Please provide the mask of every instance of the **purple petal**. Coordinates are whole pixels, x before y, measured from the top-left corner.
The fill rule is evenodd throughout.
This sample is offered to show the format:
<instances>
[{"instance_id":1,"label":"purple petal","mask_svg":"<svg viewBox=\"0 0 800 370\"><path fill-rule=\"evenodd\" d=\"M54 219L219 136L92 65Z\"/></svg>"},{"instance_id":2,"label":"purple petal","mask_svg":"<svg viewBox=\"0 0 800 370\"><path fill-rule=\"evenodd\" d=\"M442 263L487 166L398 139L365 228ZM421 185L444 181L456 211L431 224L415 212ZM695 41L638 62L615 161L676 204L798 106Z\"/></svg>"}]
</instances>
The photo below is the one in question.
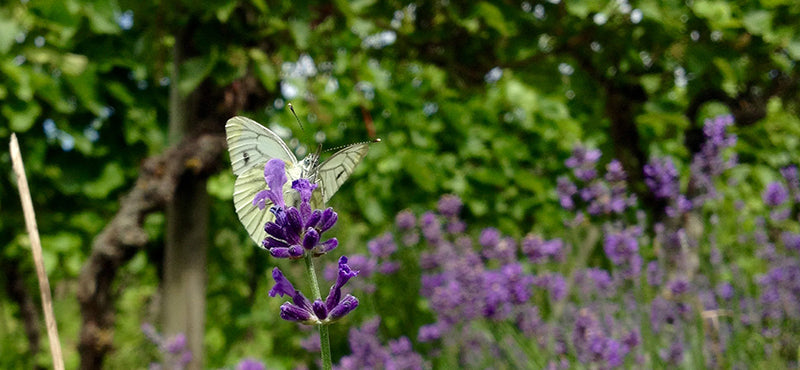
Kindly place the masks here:
<instances>
[{"instance_id":1,"label":"purple petal","mask_svg":"<svg viewBox=\"0 0 800 370\"><path fill-rule=\"evenodd\" d=\"M292 244L300 244L300 236L302 229L302 223L300 214L298 210L293 207L289 207L286 212L287 217L286 218L285 230L286 236L286 241Z\"/></svg>"},{"instance_id":2,"label":"purple petal","mask_svg":"<svg viewBox=\"0 0 800 370\"><path fill-rule=\"evenodd\" d=\"M285 242L272 237L267 237L262 244L262 246L266 249L271 250L277 248L281 248L288 249L289 245Z\"/></svg>"},{"instance_id":3,"label":"purple petal","mask_svg":"<svg viewBox=\"0 0 800 370\"><path fill-rule=\"evenodd\" d=\"M281 247L282 248L268 248L271 255L276 258L288 258L292 257L289 252L289 247L285 248Z\"/></svg>"},{"instance_id":4,"label":"purple petal","mask_svg":"<svg viewBox=\"0 0 800 370\"><path fill-rule=\"evenodd\" d=\"M301 203L308 203L311 198L313 190L316 189L318 185L314 183L310 183L307 179L301 178L302 179L294 180L292 184L292 188L297 191L300 195Z\"/></svg>"},{"instance_id":5,"label":"purple petal","mask_svg":"<svg viewBox=\"0 0 800 370\"><path fill-rule=\"evenodd\" d=\"M269 292L269 297L274 297L279 294L282 297L287 294L290 297L294 297L297 291L296 291L291 283L285 278L280 269L276 267L273 270L272 275L274 280L276 284Z\"/></svg>"},{"instance_id":6,"label":"purple petal","mask_svg":"<svg viewBox=\"0 0 800 370\"><path fill-rule=\"evenodd\" d=\"M269 190L262 190L257 193L252 202L253 205L258 207L260 211L261 210L262 210L266 207L266 203L269 199Z\"/></svg>"},{"instance_id":7,"label":"purple petal","mask_svg":"<svg viewBox=\"0 0 800 370\"><path fill-rule=\"evenodd\" d=\"M337 247L338 247L338 242L337 238L331 238L322 243L317 247L315 252L319 254L324 254L329 252Z\"/></svg>"},{"instance_id":8,"label":"purple petal","mask_svg":"<svg viewBox=\"0 0 800 370\"><path fill-rule=\"evenodd\" d=\"M305 235L303 239L303 246L306 250L310 250L316 246L319 241L320 237L319 233L313 228L308 228Z\"/></svg>"},{"instance_id":9,"label":"purple petal","mask_svg":"<svg viewBox=\"0 0 800 370\"><path fill-rule=\"evenodd\" d=\"M280 159L274 158L269 160L265 166L264 173L265 180L269 188L267 197L277 206L282 208L285 207L283 196L283 186L287 181L285 169L285 162Z\"/></svg>"},{"instance_id":10,"label":"purple petal","mask_svg":"<svg viewBox=\"0 0 800 370\"><path fill-rule=\"evenodd\" d=\"M289 258L295 259L303 257L304 253L305 253L303 248L299 245L292 245L289 249L288 254L289 252Z\"/></svg>"},{"instance_id":11,"label":"purple petal","mask_svg":"<svg viewBox=\"0 0 800 370\"><path fill-rule=\"evenodd\" d=\"M265 231L270 235L278 239L284 239L286 238L285 234L284 229L273 222L267 222L265 225Z\"/></svg>"},{"instance_id":12,"label":"purple petal","mask_svg":"<svg viewBox=\"0 0 800 370\"><path fill-rule=\"evenodd\" d=\"M313 302L312 307L313 311L319 320L324 320L326 319L328 314L327 309L321 299L318 299Z\"/></svg>"},{"instance_id":13,"label":"purple petal","mask_svg":"<svg viewBox=\"0 0 800 370\"><path fill-rule=\"evenodd\" d=\"M301 323L310 321L312 316L310 312L287 302L282 305L280 315L282 319L289 321L297 322L301 322Z\"/></svg>"},{"instance_id":14,"label":"purple petal","mask_svg":"<svg viewBox=\"0 0 800 370\"><path fill-rule=\"evenodd\" d=\"M319 225L319 231L324 232L331 228L335 224L338 219L337 213L330 207L322 211L322 214Z\"/></svg>"},{"instance_id":15,"label":"purple petal","mask_svg":"<svg viewBox=\"0 0 800 370\"><path fill-rule=\"evenodd\" d=\"M358 307L359 301L353 296L348 294L343 298L339 304L329 311L329 320L334 321L339 319L346 315L353 310Z\"/></svg>"},{"instance_id":16,"label":"purple petal","mask_svg":"<svg viewBox=\"0 0 800 370\"><path fill-rule=\"evenodd\" d=\"M312 227L316 227L320 220L322 215L322 211L320 210L314 210L310 215L306 221L305 226L307 228Z\"/></svg>"}]
</instances>

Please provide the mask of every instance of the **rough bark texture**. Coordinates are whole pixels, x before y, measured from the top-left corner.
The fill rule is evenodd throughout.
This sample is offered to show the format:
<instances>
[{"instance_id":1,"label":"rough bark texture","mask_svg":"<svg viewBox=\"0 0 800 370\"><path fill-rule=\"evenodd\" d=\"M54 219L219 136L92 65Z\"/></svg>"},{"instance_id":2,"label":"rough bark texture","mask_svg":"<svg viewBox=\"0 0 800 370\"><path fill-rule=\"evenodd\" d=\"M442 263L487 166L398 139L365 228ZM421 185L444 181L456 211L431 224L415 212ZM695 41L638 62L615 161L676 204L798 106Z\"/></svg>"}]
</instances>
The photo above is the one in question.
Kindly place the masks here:
<instances>
[{"instance_id":1,"label":"rough bark texture","mask_svg":"<svg viewBox=\"0 0 800 370\"><path fill-rule=\"evenodd\" d=\"M142 226L145 216L155 211L162 210L174 197L180 179L187 175L203 178L219 170L221 163L221 154L225 147L225 139L220 135L203 135L185 140L156 157L146 160L141 167L140 176L131 192L122 199L119 211L93 242L91 254L82 269L79 279L78 296L82 318L82 326L78 345L82 369L101 369L104 357L113 349L114 302L117 294L110 289L119 268L147 243L147 235Z\"/></svg>"},{"instance_id":2,"label":"rough bark texture","mask_svg":"<svg viewBox=\"0 0 800 370\"><path fill-rule=\"evenodd\" d=\"M39 322L41 315L37 305L34 301L34 297L29 292L29 288L25 286L25 280L19 270L21 261L13 259L6 261L0 266L4 275L3 280L5 284L5 289L8 295L19 306L19 315L23 323L28 343L28 353L33 356L39 353L40 349L40 326Z\"/></svg>"}]
</instances>

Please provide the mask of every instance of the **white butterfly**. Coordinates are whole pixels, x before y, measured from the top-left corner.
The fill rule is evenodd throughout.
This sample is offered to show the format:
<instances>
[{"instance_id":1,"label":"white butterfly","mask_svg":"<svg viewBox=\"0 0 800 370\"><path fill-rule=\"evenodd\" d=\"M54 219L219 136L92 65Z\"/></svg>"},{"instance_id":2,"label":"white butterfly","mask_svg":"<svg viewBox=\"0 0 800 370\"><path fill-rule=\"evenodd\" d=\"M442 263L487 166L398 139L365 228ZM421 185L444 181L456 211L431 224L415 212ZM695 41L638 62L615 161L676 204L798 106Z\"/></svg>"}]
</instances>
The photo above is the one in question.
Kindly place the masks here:
<instances>
[{"instance_id":1,"label":"white butterfly","mask_svg":"<svg viewBox=\"0 0 800 370\"><path fill-rule=\"evenodd\" d=\"M276 158L283 160L286 165L287 182L283 190L287 206L296 206L300 199L291 187L292 181L303 177L319 185L311 202L312 208L322 208L347 179L367 153L370 142L351 144L338 151L325 161L319 164L319 151L310 154L300 162L279 136L255 121L241 116L236 116L227 121L226 128L227 143L235 179L233 199L237 215L254 242L260 246L266 235L264 228L266 222L274 220L274 215L268 210L273 204L267 199L266 208L262 210L253 204L253 199L258 192L268 188L264 178L264 168L269 159Z\"/></svg>"}]
</instances>

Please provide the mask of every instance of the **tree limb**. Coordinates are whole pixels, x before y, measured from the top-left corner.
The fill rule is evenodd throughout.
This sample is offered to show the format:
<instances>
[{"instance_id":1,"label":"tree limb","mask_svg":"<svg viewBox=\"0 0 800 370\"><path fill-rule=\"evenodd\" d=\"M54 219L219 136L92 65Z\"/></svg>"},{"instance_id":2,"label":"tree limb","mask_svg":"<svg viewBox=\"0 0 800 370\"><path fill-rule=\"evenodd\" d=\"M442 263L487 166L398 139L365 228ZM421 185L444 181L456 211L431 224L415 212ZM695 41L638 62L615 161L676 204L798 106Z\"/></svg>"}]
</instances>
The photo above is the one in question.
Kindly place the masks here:
<instances>
[{"instance_id":1,"label":"tree limb","mask_svg":"<svg viewBox=\"0 0 800 370\"><path fill-rule=\"evenodd\" d=\"M197 137L189 138L160 155L146 160L141 167L140 175L131 191L122 199L119 211L93 242L91 253L80 274L77 294L81 309L82 325L78 347L81 358L81 369L101 369L104 357L112 348L115 294L110 289L119 268L132 258L146 244L148 237L142 226L145 216L153 212L162 210L173 197L180 178L187 173L202 177L208 176L218 171L221 165L220 155L225 147L225 139L219 135L204 135Z\"/></svg>"}]
</instances>

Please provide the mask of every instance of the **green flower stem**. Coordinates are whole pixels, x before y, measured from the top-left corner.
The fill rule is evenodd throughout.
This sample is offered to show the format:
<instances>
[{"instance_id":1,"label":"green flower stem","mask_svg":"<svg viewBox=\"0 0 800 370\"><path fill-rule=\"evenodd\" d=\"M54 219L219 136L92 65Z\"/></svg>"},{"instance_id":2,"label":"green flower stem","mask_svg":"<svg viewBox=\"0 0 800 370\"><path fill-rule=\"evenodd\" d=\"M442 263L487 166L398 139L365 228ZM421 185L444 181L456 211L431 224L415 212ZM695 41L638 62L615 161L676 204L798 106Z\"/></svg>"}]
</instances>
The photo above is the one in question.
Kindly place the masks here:
<instances>
[{"instance_id":1,"label":"green flower stem","mask_svg":"<svg viewBox=\"0 0 800 370\"><path fill-rule=\"evenodd\" d=\"M322 361L322 365L323 369L328 370L332 369L332 360L329 337L329 329L327 325L322 324L318 326L319 330ZM304 258L309 281L311 282L313 293L315 299L322 299L314 265L313 257L308 253Z\"/></svg>"}]
</instances>

